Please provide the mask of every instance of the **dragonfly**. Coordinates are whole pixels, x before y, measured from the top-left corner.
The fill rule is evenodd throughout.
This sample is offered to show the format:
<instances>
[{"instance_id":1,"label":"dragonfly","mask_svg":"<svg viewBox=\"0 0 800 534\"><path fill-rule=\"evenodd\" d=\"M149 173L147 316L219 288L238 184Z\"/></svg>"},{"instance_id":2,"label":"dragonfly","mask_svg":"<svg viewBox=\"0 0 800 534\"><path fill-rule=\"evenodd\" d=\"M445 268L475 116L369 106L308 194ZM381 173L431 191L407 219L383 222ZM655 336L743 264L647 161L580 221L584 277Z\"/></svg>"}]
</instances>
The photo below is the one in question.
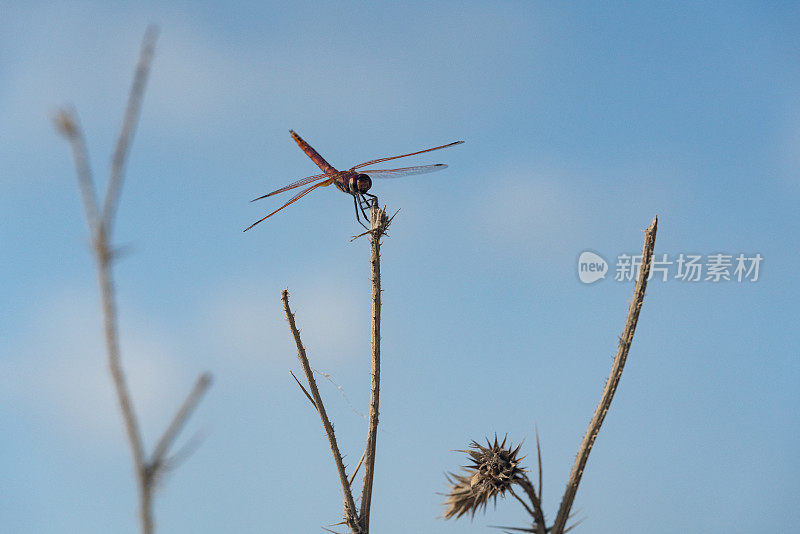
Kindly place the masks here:
<instances>
[{"instance_id":1,"label":"dragonfly","mask_svg":"<svg viewBox=\"0 0 800 534\"><path fill-rule=\"evenodd\" d=\"M354 166L347 170L339 171L331 165L313 148L294 131L290 130L291 136L301 149L323 172L300 179L272 192L252 200L252 202L304 186L309 186L302 190L277 209L249 226L243 231L247 231L300 199L316 189L333 185L341 191L353 197L357 221L363 226L368 229L359 216L363 215L365 221L370 222L365 210L372 201L377 201L377 197L368 192L372 185L372 178L390 178L422 174L441 170L448 167L444 164L436 164L390 169L364 169L366 167L388 161L429 152L461 144L465 141L458 141L402 155L374 159Z\"/></svg>"}]
</instances>

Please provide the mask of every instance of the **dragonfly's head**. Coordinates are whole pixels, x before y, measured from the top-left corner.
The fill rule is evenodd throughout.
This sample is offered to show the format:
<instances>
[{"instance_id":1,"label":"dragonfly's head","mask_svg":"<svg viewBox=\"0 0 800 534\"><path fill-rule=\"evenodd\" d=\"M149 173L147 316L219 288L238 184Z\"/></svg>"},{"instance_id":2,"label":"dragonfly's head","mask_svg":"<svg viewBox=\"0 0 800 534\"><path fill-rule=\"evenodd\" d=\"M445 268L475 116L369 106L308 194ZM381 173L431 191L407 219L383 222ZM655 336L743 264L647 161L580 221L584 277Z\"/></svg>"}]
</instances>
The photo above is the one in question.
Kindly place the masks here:
<instances>
[{"instance_id":1,"label":"dragonfly's head","mask_svg":"<svg viewBox=\"0 0 800 534\"><path fill-rule=\"evenodd\" d=\"M362 173L351 177L349 180L348 187L349 191L353 194L362 194L367 192L371 188L372 182L371 178L367 175Z\"/></svg>"}]
</instances>

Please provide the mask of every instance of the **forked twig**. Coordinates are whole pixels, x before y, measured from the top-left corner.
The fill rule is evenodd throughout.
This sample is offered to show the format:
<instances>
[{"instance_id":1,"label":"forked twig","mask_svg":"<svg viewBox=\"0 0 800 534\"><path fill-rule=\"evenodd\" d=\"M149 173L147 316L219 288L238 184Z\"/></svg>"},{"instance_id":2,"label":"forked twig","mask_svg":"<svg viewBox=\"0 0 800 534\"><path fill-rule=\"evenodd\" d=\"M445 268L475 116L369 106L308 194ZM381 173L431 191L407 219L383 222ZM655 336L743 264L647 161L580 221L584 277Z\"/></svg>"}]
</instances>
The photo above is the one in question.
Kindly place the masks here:
<instances>
[{"instance_id":1,"label":"forked twig","mask_svg":"<svg viewBox=\"0 0 800 534\"><path fill-rule=\"evenodd\" d=\"M354 480L360 468L363 464L366 454L366 449L365 449L350 478L350 483L352 487L352 485Z\"/></svg>"},{"instance_id":2,"label":"forked twig","mask_svg":"<svg viewBox=\"0 0 800 534\"><path fill-rule=\"evenodd\" d=\"M398 213L399 213L400 209L398 209L392 216L387 219L383 225L382 234L388 236L386 230ZM357 239L366 235L372 235L377 228L371 228L361 233L354 236L350 239L351 243ZM370 203L371 208L373 205L377 206L377 203ZM384 206L383 211L385 212L387 206Z\"/></svg>"},{"instance_id":3,"label":"forked twig","mask_svg":"<svg viewBox=\"0 0 800 534\"><path fill-rule=\"evenodd\" d=\"M360 532L355 504L343 461L335 435L333 426L328 417L314 377L312 369L295 322L294 315L291 311L289 304L289 295L287 290L282 290L281 298L288 323L298 351L298 358L304 371L313 398L313 402L321 419L333 455L343 492L345 522L350 528L352 532Z\"/></svg>"},{"instance_id":4,"label":"forked twig","mask_svg":"<svg viewBox=\"0 0 800 534\"><path fill-rule=\"evenodd\" d=\"M112 161L103 212L99 212L84 136L75 111L71 109L63 109L55 118L56 128L67 139L71 146L83 205L97 266L102 305L105 341L110 371L132 455L139 499L139 514L142 534L153 534L152 495L157 477L166 467L165 455L210 383L210 375L204 374L199 378L194 388L174 417L155 449L150 461L147 459L139 426L121 363L114 287L112 279L112 265L115 255L111 243L111 234L124 173L124 165L136 125L157 36L157 28L151 25L145 34L121 129Z\"/></svg>"},{"instance_id":5,"label":"forked twig","mask_svg":"<svg viewBox=\"0 0 800 534\"><path fill-rule=\"evenodd\" d=\"M574 463L558 513L552 529L552 534L564 534L566 524L587 460L618 386L631 344L644 298L649 275L657 230L657 216L645 233L640 271L634 290L634 295L630 305L624 330L619 342L618 349L612 365L611 373L606 383L600 402L597 407L583 439Z\"/></svg>"},{"instance_id":6,"label":"forked twig","mask_svg":"<svg viewBox=\"0 0 800 534\"><path fill-rule=\"evenodd\" d=\"M299 380L297 378L291 370L290 373L293 378L306 396L314 408L317 410L317 406L313 399L309 393Z\"/></svg>"},{"instance_id":7,"label":"forked twig","mask_svg":"<svg viewBox=\"0 0 800 534\"><path fill-rule=\"evenodd\" d=\"M371 229L360 235L370 235L371 258L372 306L371 335L372 358L370 397L370 405L367 440L364 451L352 474L348 479L333 427L328 417L314 377L314 371L306 354L288 302L288 290L282 291L281 296L287 320L298 350L298 357L305 373L310 392L292 375L319 414L323 424L335 462L343 491L345 523L353 534L367 534L369 530L369 520L373 483L379 412L380 372L380 322L381 300L380 267L380 241L392 220L386 216L386 208L379 208L377 201L373 200L370 207ZM364 477L362 489L360 511L356 510L352 489L352 485L359 469L364 464ZM321 374L330 380L329 375Z\"/></svg>"},{"instance_id":8,"label":"forked twig","mask_svg":"<svg viewBox=\"0 0 800 534\"><path fill-rule=\"evenodd\" d=\"M172 471L178 467L182 463L195 451L199 448L203 438L203 434L198 433L193 436L176 451L163 459L157 470L157 474L163 474L167 472Z\"/></svg>"},{"instance_id":9,"label":"forked twig","mask_svg":"<svg viewBox=\"0 0 800 534\"><path fill-rule=\"evenodd\" d=\"M153 451L150 462L151 466L157 470L163 463L166 455L188 419L197 406L205 392L211 384L211 375L207 373L203 373L197 380L192 390L174 416L171 422L158 442Z\"/></svg>"}]
</instances>

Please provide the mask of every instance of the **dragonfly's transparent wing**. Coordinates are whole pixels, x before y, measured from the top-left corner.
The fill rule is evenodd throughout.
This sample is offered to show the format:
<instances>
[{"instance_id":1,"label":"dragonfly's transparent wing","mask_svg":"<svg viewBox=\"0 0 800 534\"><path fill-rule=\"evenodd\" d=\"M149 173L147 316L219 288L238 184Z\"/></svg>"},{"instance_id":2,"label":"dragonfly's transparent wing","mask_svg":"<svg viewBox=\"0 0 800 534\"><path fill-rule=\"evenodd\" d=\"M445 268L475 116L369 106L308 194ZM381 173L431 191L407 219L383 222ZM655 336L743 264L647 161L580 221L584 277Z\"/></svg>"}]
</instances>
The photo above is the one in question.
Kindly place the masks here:
<instances>
[{"instance_id":1,"label":"dragonfly's transparent wing","mask_svg":"<svg viewBox=\"0 0 800 534\"><path fill-rule=\"evenodd\" d=\"M457 141L452 143L451 143L427 149L419 151L401 155L391 157L381 158L369 161L356 165L349 170L354 170L371 165L382 162L391 160L410 156L424 153L449 147L464 143L464 141Z\"/></svg>"},{"instance_id":2,"label":"dragonfly's transparent wing","mask_svg":"<svg viewBox=\"0 0 800 534\"><path fill-rule=\"evenodd\" d=\"M433 172L447 168L447 164L435 164L431 165L427 165L410 167L393 169L371 169L359 170L359 172L366 174L372 178L394 178L428 173Z\"/></svg>"},{"instance_id":3,"label":"dragonfly's transparent wing","mask_svg":"<svg viewBox=\"0 0 800 534\"><path fill-rule=\"evenodd\" d=\"M329 179L313 185L300 192L293 197L279 208L249 226L244 230L245 232L280 211L309 193L315 189L321 187L329 186L335 180Z\"/></svg>"},{"instance_id":4,"label":"dragonfly's transparent wing","mask_svg":"<svg viewBox=\"0 0 800 534\"><path fill-rule=\"evenodd\" d=\"M343 174L342 170L334 173L324 173L303 178L289 184L279 189L251 200L251 202L258 200L277 194L320 180L326 179L335 178Z\"/></svg>"}]
</instances>

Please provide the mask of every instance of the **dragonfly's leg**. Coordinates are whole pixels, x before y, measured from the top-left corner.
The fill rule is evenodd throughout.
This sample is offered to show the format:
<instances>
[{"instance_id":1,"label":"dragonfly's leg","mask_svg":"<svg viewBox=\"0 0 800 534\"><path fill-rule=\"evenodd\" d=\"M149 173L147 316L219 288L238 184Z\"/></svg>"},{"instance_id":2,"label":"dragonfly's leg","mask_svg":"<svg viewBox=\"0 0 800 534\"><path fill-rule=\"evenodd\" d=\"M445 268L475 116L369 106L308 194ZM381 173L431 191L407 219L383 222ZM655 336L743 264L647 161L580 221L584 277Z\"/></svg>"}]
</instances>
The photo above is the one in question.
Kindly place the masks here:
<instances>
[{"instance_id":1,"label":"dragonfly's leg","mask_svg":"<svg viewBox=\"0 0 800 534\"><path fill-rule=\"evenodd\" d=\"M363 195L367 197L369 197L370 200L367 202L370 207L373 201L377 204L378 200L378 197L375 195L368 193L364 193Z\"/></svg>"},{"instance_id":2,"label":"dragonfly's leg","mask_svg":"<svg viewBox=\"0 0 800 534\"><path fill-rule=\"evenodd\" d=\"M367 210L371 209L373 202L377 203L378 197L372 194L368 193L361 193L361 202L360 204L363 210Z\"/></svg>"},{"instance_id":3,"label":"dragonfly's leg","mask_svg":"<svg viewBox=\"0 0 800 534\"><path fill-rule=\"evenodd\" d=\"M360 208L359 201L358 197L355 195L353 195L355 211L356 213L357 222L363 227L367 230L369 230L365 223L361 221L361 217L359 211ZM363 209L362 212L363 214Z\"/></svg>"},{"instance_id":4,"label":"dragonfly's leg","mask_svg":"<svg viewBox=\"0 0 800 534\"><path fill-rule=\"evenodd\" d=\"M361 194L359 201L359 206L364 217L365 221L370 222L371 220L367 210L369 210L371 205L371 201L366 198L365 194Z\"/></svg>"}]
</instances>

